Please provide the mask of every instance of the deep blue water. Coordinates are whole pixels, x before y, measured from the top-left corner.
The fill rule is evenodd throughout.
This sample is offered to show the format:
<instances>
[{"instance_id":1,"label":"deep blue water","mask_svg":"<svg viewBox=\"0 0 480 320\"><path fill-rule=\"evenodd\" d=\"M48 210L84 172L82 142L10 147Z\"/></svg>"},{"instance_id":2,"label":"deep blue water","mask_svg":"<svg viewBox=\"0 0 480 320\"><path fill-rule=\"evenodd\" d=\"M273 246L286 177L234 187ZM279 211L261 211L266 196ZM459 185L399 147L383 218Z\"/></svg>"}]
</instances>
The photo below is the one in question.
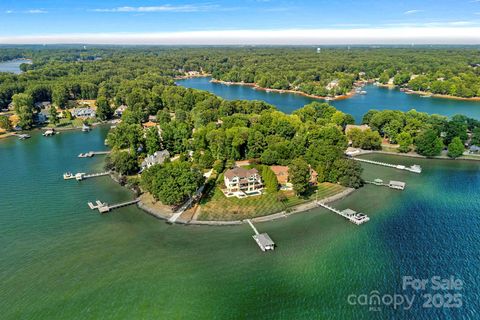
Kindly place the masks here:
<instances>
[{"instance_id":1,"label":"deep blue water","mask_svg":"<svg viewBox=\"0 0 480 320\"><path fill-rule=\"evenodd\" d=\"M413 109L431 114L438 114L447 116L451 116L457 114L461 114L478 119L480 119L480 102L472 101L466 101L438 98L423 98L417 95L403 93L397 89L391 89L369 85L365 87L367 95L356 95L348 99L328 102L341 111L351 114L359 123L364 114L371 109L383 110L390 109L405 111ZM228 85L210 82L210 78L191 78L189 79L177 80L178 84L186 87L209 91L226 99L234 100L238 99L257 100L263 100L275 106L283 112L290 113L299 108L313 101L324 101L295 94L287 93L267 92L263 90L256 90L251 87L246 86Z\"/></svg>"}]
</instances>

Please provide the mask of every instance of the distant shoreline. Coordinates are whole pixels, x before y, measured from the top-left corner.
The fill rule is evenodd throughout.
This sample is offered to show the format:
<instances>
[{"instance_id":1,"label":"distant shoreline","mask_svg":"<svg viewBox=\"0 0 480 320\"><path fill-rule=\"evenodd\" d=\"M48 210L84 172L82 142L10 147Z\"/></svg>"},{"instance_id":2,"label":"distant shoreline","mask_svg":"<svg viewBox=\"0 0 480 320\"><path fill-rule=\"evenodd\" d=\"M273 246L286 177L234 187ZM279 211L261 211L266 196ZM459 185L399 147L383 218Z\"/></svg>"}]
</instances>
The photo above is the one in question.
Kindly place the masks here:
<instances>
[{"instance_id":1,"label":"distant shoreline","mask_svg":"<svg viewBox=\"0 0 480 320\"><path fill-rule=\"evenodd\" d=\"M311 98L328 101L342 100L347 99L355 95L355 91L353 88L347 95L341 95L333 97L327 97L310 94L301 91L289 89L281 90L283 89L274 89L262 87L255 83L237 82L232 82L220 80L212 78L209 82L216 83L226 85L231 85L246 86L254 88L256 90L260 90L268 92L284 93L288 93L300 95L305 96Z\"/></svg>"},{"instance_id":2,"label":"distant shoreline","mask_svg":"<svg viewBox=\"0 0 480 320\"><path fill-rule=\"evenodd\" d=\"M431 92L425 91L416 91L409 89L405 89L407 90L402 93L407 94L412 94L422 96L427 96L436 98L447 99L463 101L465 101L480 102L480 97L470 97L472 98L461 97L443 94L435 94ZM400 87L396 85L382 84L378 84L377 86L390 89L396 89L400 88Z\"/></svg>"}]
</instances>

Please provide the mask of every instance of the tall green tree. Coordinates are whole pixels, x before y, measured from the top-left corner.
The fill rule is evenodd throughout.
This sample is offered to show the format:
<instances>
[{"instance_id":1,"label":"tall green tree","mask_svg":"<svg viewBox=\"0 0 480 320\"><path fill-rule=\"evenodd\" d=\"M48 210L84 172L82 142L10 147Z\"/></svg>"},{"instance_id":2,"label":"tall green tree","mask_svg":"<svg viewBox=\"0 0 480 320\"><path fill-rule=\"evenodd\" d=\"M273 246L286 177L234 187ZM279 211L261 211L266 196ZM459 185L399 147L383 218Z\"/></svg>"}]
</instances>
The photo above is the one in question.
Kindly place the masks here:
<instances>
[{"instance_id":1,"label":"tall green tree","mask_svg":"<svg viewBox=\"0 0 480 320\"><path fill-rule=\"evenodd\" d=\"M427 129L418 135L415 140L416 152L422 155L429 157L441 155L440 154L443 148L443 144L442 140L438 135L437 131L431 129Z\"/></svg>"},{"instance_id":2,"label":"tall green tree","mask_svg":"<svg viewBox=\"0 0 480 320\"><path fill-rule=\"evenodd\" d=\"M459 137L454 137L456 138L453 138L451 143L448 146L448 156L452 158L457 158L464 154L463 153L465 149L464 145L462 141Z\"/></svg>"},{"instance_id":3,"label":"tall green tree","mask_svg":"<svg viewBox=\"0 0 480 320\"><path fill-rule=\"evenodd\" d=\"M59 83L53 88L52 93L52 102L57 106L62 109L66 107L68 102L69 96L69 91L67 87L63 84Z\"/></svg>"},{"instance_id":4,"label":"tall green tree","mask_svg":"<svg viewBox=\"0 0 480 320\"><path fill-rule=\"evenodd\" d=\"M110 106L109 101L103 96L101 96L97 98L96 103L97 109L96 113L97 117L103 121L110 119L113 115L113 111L111 107Z\"/></svg>"},{"instance_id":5,"label":"tall green tree","mask_svg":"<svg viewBox=\"0 0 480 320\"><path fill-rule=\"evenodd\" d=\"M24 93L18 93L13 96L12 99L15 109L16 114L18 115L20 120L18 124L21 128L25 129L29 129L33 126L34 110L34 105L32 96L28 94Z\"/></svg>"},{"instance_id":6,"label":"tall green tree","mask_svg":"<svg viewBox=\"0 0 480 320\"><path fill-rule=\"evenodd\" d=\"M6 131L10 131L12 130L12 126L10 121L8 117L3 115L0 115L0 128L4 129Z\"/></svg>"},{"instance_id":7,"label":"tall green tree","mask_svg":"<svg viewBox=\"0 0 480 320\"><path fill-rule=\"evenodd\" d=\"M146 144L146 150L148 154L152 154L157 151L161 149L161 142L159 132L157 127L150 127L146 132L145 142Z\"/></svg>"},{"instance_id":8,"label":"tall green tree","mask_svg":"<svg viewBox=\"0 0 480 320\"><path fill-rule=\"evenodd\" d=\"M56 125L59 123L59 119L57 111L55 106L53 105L52 105L49 110L49 121L51 124Z\"/></svg>"},{"instance_id":9,"label":"tall green tree","mask_svg":"<svg viewBox=\"0 0 480 320\"><path fill-rule=\"evenodd\" d=\"M401 132L401 133L397 135L397 142L399 145L399 151L403 153L406 153L410 151L411 150L411 146L413 143L413 139L409 133L407 132Z\"/></svg>"},{"instance_id":10,"label":"tall green tree","mask_svg":"<svg viewBox=\"0 0 480 320\"><path fill-rule=\"evenodd\" d=\"M173 162L167 162L162 165L155 165L144 171L141 178L141 185L157 199L161 201L163 204L175 206L179 205L195 194L196 190L201 186L205 179L199 170L192 167L190 162L180 161L175 161Z\"/></svg>"},{"instance_id":11,"label":"tall green tree","mask_svg":"<svg viewBox=\"0 0 480 320\"><path fill-rule=\"evenodd\" d=\"M289 176L289 180L293 185L294 192L298 195L303 195L308 191L310 178L310 169L308 163L302 158L298 158L293 160L289 166L288 172Z\"/></svg>"}]
</instances>

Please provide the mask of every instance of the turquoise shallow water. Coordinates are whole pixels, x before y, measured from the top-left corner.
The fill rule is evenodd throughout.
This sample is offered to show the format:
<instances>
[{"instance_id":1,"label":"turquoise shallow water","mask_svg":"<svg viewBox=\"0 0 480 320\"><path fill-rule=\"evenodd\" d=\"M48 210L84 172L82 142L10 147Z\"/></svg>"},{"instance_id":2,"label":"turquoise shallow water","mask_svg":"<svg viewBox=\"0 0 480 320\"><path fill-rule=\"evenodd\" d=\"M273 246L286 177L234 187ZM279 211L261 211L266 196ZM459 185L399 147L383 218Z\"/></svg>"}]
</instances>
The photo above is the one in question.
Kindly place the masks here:
<instances>
[{"instance_id":1,"label":"turquoise shallow water","mask_svg":"<svg viewBox=\"0 0 480 320\"><path fill-rule=\"evenodd\" d=\"M341 111L351 114L359 123L365 113L372 109L382 110L387 109L406 111L414 108L418 111L449 116L457 114L463 114L473 118L480 119L480 102L455 100L438 98L423 98L417 95L411 95L401 92L397 89L389 89L369 85L365 87L367 95L356 95L348 99L328 102ZM299 108L313 101L324 101L299 95L287 93L268 92L261 90L255 90L250 87L231 85L229 86L217 83L211 83L209 78L189 78L191 79L177 80L177 83L186 87L209 91L226 99L234 100L236 99L259 100L263 100L278 107L283 112L290 113Z\"/></svg>"},{"instance_id":2,"label":"turquoise shallow water","mask_svg":"<svg viewBox=\"0 0 480 320\"><path fill-rule=\"evenodd\" d=\"M253 231L247 226L227 227L171 226L146 214L134 207L124 208L102 216L87 207L86 202L98 199L109 202L131 199L131 193L104 177L80 182L62 180L62 173L68 170L90 172L101 170L103 158L79 159L76 154L91 150L102 150L107 128L96 128L91 133L67 132L47 139L35 132L30 140L22 141L12 138L0 140L0 242L0 313L3 319L96 319L244 318L287 319L297 318L362 319L387 318L424 319L478 317L480 288L479 277L480 227L478 190L480 186L479 164L474 162L432 161L381 156L369 157L404 164L420 163L425 171L420 175L369 165L365 165L365 177L407 181L407 189L402 192L374 186L367 186L333 205L341 209L349 207L368 214L372 221L359 227L323 210L315 210L273 222L258 224L258 230L268 232L278 245L276 252L265 254L260 251L251 237ZM455 276L465 283L462 293L463 308L423 308L419 300L408 312L383 305L379 310L371 310L368 306L348 305L347 297L377 290L383 294L403 293L401 278L406 275L422 278ZM424 292L405 292L418 295Z\"/></svg>"}]
</instances>

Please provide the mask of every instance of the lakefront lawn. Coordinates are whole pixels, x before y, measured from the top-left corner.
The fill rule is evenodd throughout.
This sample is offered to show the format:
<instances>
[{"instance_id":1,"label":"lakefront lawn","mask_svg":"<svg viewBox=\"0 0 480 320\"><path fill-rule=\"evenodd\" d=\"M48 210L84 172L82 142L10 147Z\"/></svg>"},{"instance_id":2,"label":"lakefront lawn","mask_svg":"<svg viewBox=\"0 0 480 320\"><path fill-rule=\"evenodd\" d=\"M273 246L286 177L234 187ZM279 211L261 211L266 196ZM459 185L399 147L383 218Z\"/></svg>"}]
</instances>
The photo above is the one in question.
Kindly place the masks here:
<instances>
[{"instance_id":1,"label":"lakefront lawn","mask_svg":"<svg viewBox=\"0 0 480 320\"><path fill-rule=\"evenodd\" d=\"M240 220L268 215L280 212L301 204L315 200L315 188L310 192L308 196L302 197L298 197L294 195L293 191L281 191L269 193L265 193L259 196L253 196L241 199L235 197L227 198L217 186L212 192L212 194L201 201L200 212L198 216L198 220L225 221ZM318 185L317 190L317 195L319 200L335 195L345 190L343 186L326 182Z\"/></svg>"}]
</instances>

